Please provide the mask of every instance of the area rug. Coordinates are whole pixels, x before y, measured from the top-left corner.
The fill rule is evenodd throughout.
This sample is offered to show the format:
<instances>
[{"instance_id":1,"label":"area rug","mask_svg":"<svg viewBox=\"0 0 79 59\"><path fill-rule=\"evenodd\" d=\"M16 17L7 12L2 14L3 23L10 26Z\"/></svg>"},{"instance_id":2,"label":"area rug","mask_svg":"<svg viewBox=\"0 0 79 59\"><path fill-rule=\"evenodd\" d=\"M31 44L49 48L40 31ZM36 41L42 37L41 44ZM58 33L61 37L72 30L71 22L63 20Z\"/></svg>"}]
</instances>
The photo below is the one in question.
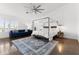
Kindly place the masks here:
<instances>
[{"instance_id":1,"label":"area rug","mask_svg":"<svg viewBox=\"0 0 79 59\"><path fill-rule=\"evenodd\" d=\"M56 41L49 42L45 42L41 40L36 39L36 38L31 37L29 38L24 38L12 41L13 44L19 51L21 53L24 55L46 55L50 54L50 53L54 48L58 42Z\"/></svg>"}]
</instances>

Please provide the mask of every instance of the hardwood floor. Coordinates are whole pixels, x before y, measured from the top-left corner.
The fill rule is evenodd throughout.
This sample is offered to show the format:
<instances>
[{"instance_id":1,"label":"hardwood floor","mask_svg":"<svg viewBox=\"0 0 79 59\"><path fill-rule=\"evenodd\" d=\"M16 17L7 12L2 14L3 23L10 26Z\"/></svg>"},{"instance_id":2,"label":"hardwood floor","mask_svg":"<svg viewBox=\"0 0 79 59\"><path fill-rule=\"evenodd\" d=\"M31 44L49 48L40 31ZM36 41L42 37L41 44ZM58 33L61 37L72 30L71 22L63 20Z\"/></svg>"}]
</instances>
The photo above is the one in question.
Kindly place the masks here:
<instances>
[{"instance_id":1,"label":"hardwood floor","mask_svg":"<svg viewBox=\"0 0 79 59\"><path fill-rule=\"evenodd\" d=\"M79 42L77 40L71 39L55 39L59 42L58 43L54 49L51 53L50 55L79 55ZM21 55L18 51L14 46L10 47L9 40L10 39L0 39L0 55Z\"/></svg>"},{"instance_id":2,"label":"hardwood floor","mask_svg":"<svg viewBox=\"0 0 79 59\"><path fill-rule=\"evenodd\" d=\"M58 42L59 40L59 42L52 52L51 55L79 55L79 42L77 40L71 39L56 39Z\"/></svg>"},{"instance_id":3,"label":"hardwood floor","mask_svg":"<svg viewBox=\"0 0 79 59\"><path fill-rule=\"evenodd\" d=\"M0 39L0 55L20 55L20 53L18 51L14 46L10 46L10 42L8 38L6 39Z\"/></svg>"}]
</instances>

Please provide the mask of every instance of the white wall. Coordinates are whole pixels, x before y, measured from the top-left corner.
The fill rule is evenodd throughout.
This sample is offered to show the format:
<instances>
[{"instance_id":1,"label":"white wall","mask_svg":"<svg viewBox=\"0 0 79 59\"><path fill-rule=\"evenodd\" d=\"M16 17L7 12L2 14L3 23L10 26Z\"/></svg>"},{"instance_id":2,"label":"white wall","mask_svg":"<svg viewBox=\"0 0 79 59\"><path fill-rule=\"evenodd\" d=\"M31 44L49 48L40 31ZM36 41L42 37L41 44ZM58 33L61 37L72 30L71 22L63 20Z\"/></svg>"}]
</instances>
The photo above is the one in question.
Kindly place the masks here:
<instances>
[{"instance_id":1,"label":"white wall","mask_svg":"<svg viewBox=\"0 0 79 59\"><path fill-rule=\"evenodd\" d=\"M78 12L79 12L79 10L77 11L77 7L79 9L79 3L78 5L76 4L68 4L56 10L50 14L48 15L52 18L50 19L58 20L60 20L58 21L62 23L64 28L63 27L64 33L64 37L68 38L77 39L77 34L79 30L77 30L77 21L78 19L79 18L77 14L78 14L79 14ZM52 8L53 8L53 7L52 6ZM78 28L79 28L79 27L78 26ZM78 18L77 18L77 17L78 17Z\"/></svg>"},{"instance_id":2,"label":"white wall","mask_svg":"<svg viewBox=\"0 0 79 59\"><path fill-rule=\"evenodd\" d=\"M78 36L77 34L78 38L78 42L79 40L79 4L77 4L77 32Z\"/></svg>"}]
</instances>

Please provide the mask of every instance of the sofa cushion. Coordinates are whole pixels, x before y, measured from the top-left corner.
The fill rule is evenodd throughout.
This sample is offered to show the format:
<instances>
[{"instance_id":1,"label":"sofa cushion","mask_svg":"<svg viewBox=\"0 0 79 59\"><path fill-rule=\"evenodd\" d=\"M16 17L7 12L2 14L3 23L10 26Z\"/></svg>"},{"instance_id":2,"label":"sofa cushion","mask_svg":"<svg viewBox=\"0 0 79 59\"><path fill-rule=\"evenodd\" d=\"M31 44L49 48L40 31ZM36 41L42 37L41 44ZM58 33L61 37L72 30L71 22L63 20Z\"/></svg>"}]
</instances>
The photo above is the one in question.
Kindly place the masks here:
<instances>
[{"instance_id":1,"label":"sofa cushion","mask_svg":"<svg viewBox=\"0 0 79 59\"><path fill-rule=\"evenodd\" d=\"M10 39L14 39L24 37L30 36L32 34L32 30L27 29L29 30L26 32L24 31L26 30L11 30L9 34Z\"/></svg>"},{"instance_id":2,"label":"sofa cushion","mask_svg":"<svg viewBox=\"0 0 79 59\"><path fill-rule=\"evenodd\" d=\"M18 32L25 32L25 30L18 30Z\"/></svg>"}]
</instances>

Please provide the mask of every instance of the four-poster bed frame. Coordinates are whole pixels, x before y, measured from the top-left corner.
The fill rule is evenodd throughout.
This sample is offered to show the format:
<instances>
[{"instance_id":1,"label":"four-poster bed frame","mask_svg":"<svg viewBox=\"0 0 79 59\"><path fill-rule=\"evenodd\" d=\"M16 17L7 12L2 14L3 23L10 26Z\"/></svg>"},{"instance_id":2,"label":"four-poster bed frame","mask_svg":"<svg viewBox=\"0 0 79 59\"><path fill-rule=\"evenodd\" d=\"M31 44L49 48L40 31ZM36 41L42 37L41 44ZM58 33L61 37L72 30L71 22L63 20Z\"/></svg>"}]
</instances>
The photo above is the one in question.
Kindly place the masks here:
<instances>
[{"instance_id":1,"label":"four-poster bed frame","mask_svg":"<svg viewBox=\"0 0 79 59\"><path fill-rule=\"evenodd\" d=\"M52 38L50 33L51 33L51 28L57 28L57 26L54 25L54 26L51 26L50 22L51 23L51 20L50 17L45 17L45 18L36 19L32 21L32 29L34 33L34 31L36 31L36 30L34 30L34 27L36 29L36 26L40 28L40 26L37 26L37 24L35 25L35 22L39 22L39 25L40 25L40 22L39 21L41 21L41 23L47 23L47 26L45 26L44 24L43 25L42 27L44 28L41 30L48 29L46 32L48 32L48 33L46 33L48 36L47 38L49 38L49 41L51 41L53 38L54 35L57 35L55 34L53 35ZM46 31L41 32L45 34L44 32ZM43 20L47 22L43 22ZM38 35L41 35L41 34L38 34ZM47 27L46 29L45 27ZM38 33L39 31L37 31ZM46 20L47 20L47 21ZM43 35L44 36L44 35ZM45 36L46 37L46 36Z\"/></svg>"}]
</instances>

